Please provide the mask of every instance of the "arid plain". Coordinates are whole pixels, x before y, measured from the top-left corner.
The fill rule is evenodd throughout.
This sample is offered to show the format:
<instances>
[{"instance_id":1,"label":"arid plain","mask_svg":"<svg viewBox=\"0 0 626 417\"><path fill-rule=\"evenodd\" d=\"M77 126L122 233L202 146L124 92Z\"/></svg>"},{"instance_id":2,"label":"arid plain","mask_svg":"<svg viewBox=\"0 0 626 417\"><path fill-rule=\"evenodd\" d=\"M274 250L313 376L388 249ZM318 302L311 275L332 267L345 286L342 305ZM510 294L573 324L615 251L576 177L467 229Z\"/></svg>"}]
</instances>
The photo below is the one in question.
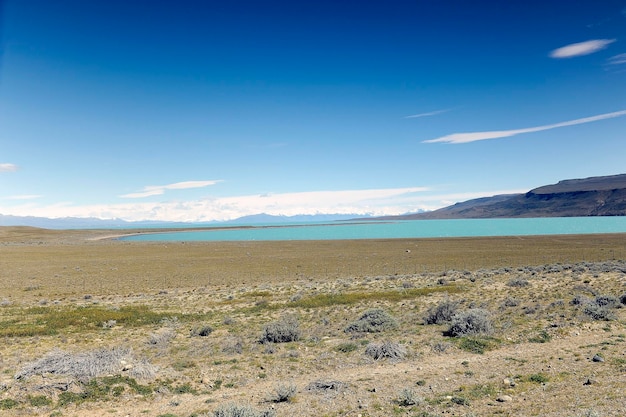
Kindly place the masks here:
<instances>
[{"instance_id":1,"label":"arid plain","mask_svg":"<svg viewBox=\"0 0 626 417\"><path fill-rule=\"evenodd\" d=\"M620 234L520 237L279 242L223 242L131 243L108 238L120 231L101 230L59 231L9 227L0 229L0 413L12 416L237 416L626 416L626 236Z\"/></svg>"}]
</instances>

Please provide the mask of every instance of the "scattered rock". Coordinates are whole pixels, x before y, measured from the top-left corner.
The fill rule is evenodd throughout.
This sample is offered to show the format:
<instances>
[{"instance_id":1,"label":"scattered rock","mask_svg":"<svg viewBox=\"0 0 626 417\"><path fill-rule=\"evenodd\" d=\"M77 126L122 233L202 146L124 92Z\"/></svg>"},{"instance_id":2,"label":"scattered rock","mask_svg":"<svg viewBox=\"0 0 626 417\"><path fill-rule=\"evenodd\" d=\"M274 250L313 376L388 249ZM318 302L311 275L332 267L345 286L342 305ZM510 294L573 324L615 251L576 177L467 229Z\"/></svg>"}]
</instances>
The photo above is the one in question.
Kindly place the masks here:
<instances>
[{"instance_id":1,"label":"scattered rock","mask_svg":"<svg viewBox=\"0 0 626 417\"><path fill-rule=\"evenodd\" d=\"M503 381L503 385L510 387L514 387L516 384L514 380L510 378L504 378Z\"/></svg>"},{"instance_id":2,"label":"scattered rock","mask_svg":"<svg viewBox=\"0 0 626 417\"><path fill-rule=\"evenodd\" d=\"M513 401L513 398L511 396L507 395L501 395L496 398L496 401L501 402L509 402Z\"/></svg>"}]
</instances>

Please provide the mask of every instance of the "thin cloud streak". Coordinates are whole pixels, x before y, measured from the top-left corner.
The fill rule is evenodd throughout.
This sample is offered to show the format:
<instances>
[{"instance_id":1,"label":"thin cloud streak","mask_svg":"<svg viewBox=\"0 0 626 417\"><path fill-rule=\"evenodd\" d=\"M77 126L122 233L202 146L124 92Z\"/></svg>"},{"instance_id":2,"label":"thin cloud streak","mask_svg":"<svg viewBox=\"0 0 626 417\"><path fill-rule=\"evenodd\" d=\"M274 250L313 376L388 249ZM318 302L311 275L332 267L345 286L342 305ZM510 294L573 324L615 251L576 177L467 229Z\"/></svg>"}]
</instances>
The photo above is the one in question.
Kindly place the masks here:
<instances>
[{"instance_id":1,"label":"thin cloud streak","mask_svg":"<svg viewBox=\"0 0 626 417\"><path fill-rule=\"evenodd\" d=\"M0 172L13 172L17 171L18 168L17 165L9 163L0 163Z\"/></svg>"},{"instance_id":2,"label":"thin cloud streak","mask_svg":"<svg viewBox=\"0 0 626 417\"><path fill-rule=\"evenodd\" d=\"M617 65L626 64L626 53L622 53L611 57L607 60L607 64L610 65Z\"/></svg>"},{"instance_id":3,"label":"thin cloud streak","mask_svg":"<svg viewBox=\"0 0 626 417\"><path fill-rule=\"evenodd\" d=\"M616 41L616 39L597 39L583 42L570 44L556 49L550 52L549 57L559 59L588 55L597 52L606 48L612 43Z\"/></svg>"},{"instance_id":4,"label":"thin cloud streak","mask_svg":"<svg viewBox=\"0 0 626 417\"><path fill-rule=\"evenodd\" d=\"M466 143L483 140L505 138L527 133L542 131L563 127L570 126L619 117L626 115L626 110L622 110L615 112L609 113L583 118L554 124L535 127L511 130L462 133L457 133L430 140L422 141L422 143L448 143L455 144Z\"/></svg>"},{"instance_id":5,"label":"thin cloud streak","mask_svg":"<svg viewBox=\"0 0 626 417\"><path fill-rule=\"evenodd\" d=\"M122 198L143 198L151 196L160 195L164 194L166 190L175 190L197 188L201 188L216 184L222 181L220 180L211 180L207 181L192 181L180 182L166 185L158 186L146 186L142 191L134 193L125 194L118 197Z\"/></svg>"},{"instance_id":6,"label":"thin cloud streak","mask_svg":"<svg viewBox=\"0 0 626 417\"><path fill-rule=\"evenodd\" d=\"M451 109L441 109L443 110L439 110L423 113L406 116L404 117L405 119L418 118L432 116L448 112Z\"/></svg>"},{"instance_id":7,"label":"thin cloud streak","mask_svg":"<svg viewBox=\"0 0 626 417\"><path fill-rule=\"evenodd\" d=\"M80 206L66 203L44 206L36 205L30 202L16 206L0 207L2 214L25 215L54 218L69 217L90 217L104 219L122 219L128 221L152 220L157 221L196 222L224 221L261 213L277 215L354 214L378 216L403 214L420 210L432 210L465 200L502 194L522 193L526 190L509 190L456 193L438 193L428 187L409 187L403 188L305 192L249 195L178 202L145 202Z\"/></svg>"}]
</instances>

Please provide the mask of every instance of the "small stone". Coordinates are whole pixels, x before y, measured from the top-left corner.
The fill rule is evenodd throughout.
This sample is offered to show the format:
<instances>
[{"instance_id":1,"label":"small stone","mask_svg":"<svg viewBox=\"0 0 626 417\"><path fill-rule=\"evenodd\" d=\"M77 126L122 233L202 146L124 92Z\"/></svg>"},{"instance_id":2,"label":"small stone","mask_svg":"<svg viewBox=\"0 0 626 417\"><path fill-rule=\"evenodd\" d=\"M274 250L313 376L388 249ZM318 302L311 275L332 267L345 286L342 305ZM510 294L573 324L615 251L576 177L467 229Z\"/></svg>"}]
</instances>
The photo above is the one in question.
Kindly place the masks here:
<instances>
[{"instance_id":1,"label":"small stone","mask_svg":"<svg viewBox=\"0 0 626 417\"><path fill-rule=\"evenodd\" d=\"M597 354L593 356L592 361L595 362L603 362L605 361L603 357L599 355L597 355Z\"/></svg>"},{"instance_id":2,"label":"small stone","mask_svg":"<svg viewBox=\"0 0 626 417\"><path fill-rule=\"evenodd\" d=\"M511 396L507 395L502 395L497 397L496 401L501 402L510 402L514 399Z\"/></svg>"},{"instance_id":3,"label":"small stone","mask_svg":"<svg viewBox=\"0 0 626 417\"><path fill-rule=\"evenodd\" d=\"M503 385L511 387L514 387L516 385L515 381L509 378L504 378L503 381Z\"/></svg>"}]
</instances>

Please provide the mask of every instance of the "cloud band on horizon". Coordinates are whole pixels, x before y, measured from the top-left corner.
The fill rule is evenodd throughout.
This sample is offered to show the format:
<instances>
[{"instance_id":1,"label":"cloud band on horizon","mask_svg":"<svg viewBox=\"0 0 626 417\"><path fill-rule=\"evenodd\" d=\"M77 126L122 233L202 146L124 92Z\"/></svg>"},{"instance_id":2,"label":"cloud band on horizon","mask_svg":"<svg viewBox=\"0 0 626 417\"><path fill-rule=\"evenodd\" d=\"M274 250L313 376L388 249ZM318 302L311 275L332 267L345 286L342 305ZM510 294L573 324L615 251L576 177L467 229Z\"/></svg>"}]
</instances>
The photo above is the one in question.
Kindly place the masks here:
<instances>
[{"instance_id":1,"label":"cloud band on horizon","mask_svg":"<svg viewBox=\"0 0 626 417\"><path fill-rule=\"evenodd\" d=\"M206 181L188 181L159 186L146 186L142 191L134 193L125 194L118 197L123 198L143 198L151 196L160 195L164 194L166 190L186 189L197 188L201 188L216 184L222 181L220 180L210 180Z\"/></svg>"},{"instance_id":2,"label":"cloud band on horizon","mask_svg":"<svg viewBox=\"0 0 626 417\"><path fill-rule=\"evenodd\" d=\"M608 113L579 119L547 125L528 128L509 130L462 133L457 133L433 139L422 141L422 143L446 143L457 144L492 139L496 139L510 137L522 134L548 130L563 127L593 122L622 116L626 116L626 110L622 110L616 112Z\"/></svg>"},{"instance_id":3,"label":"cloud band on horizon","mask_svg":"<svg viewBox=\"0 0 626 417\"><path fill-rule=\"evenodd\" d=\"M419 210L433 210L459 201L502 194L522 193L527 190L505 190L445 194L429 187L406 187L400 188L294 192L287 193L243 195L237 196L209 198L187 201L117 203L119 204L75 205L71 203L60 203L49 205L41 205L31 202L13 206L0 207L0 212L11 215L27 215L52 218L70 217L110 219L122 219L128 221L142 221L146 220L161 221L199 222L232 220L243 216L263 213L273 215L355 214L376 216L405 214Z\"/></svg>"}]
</instances>

